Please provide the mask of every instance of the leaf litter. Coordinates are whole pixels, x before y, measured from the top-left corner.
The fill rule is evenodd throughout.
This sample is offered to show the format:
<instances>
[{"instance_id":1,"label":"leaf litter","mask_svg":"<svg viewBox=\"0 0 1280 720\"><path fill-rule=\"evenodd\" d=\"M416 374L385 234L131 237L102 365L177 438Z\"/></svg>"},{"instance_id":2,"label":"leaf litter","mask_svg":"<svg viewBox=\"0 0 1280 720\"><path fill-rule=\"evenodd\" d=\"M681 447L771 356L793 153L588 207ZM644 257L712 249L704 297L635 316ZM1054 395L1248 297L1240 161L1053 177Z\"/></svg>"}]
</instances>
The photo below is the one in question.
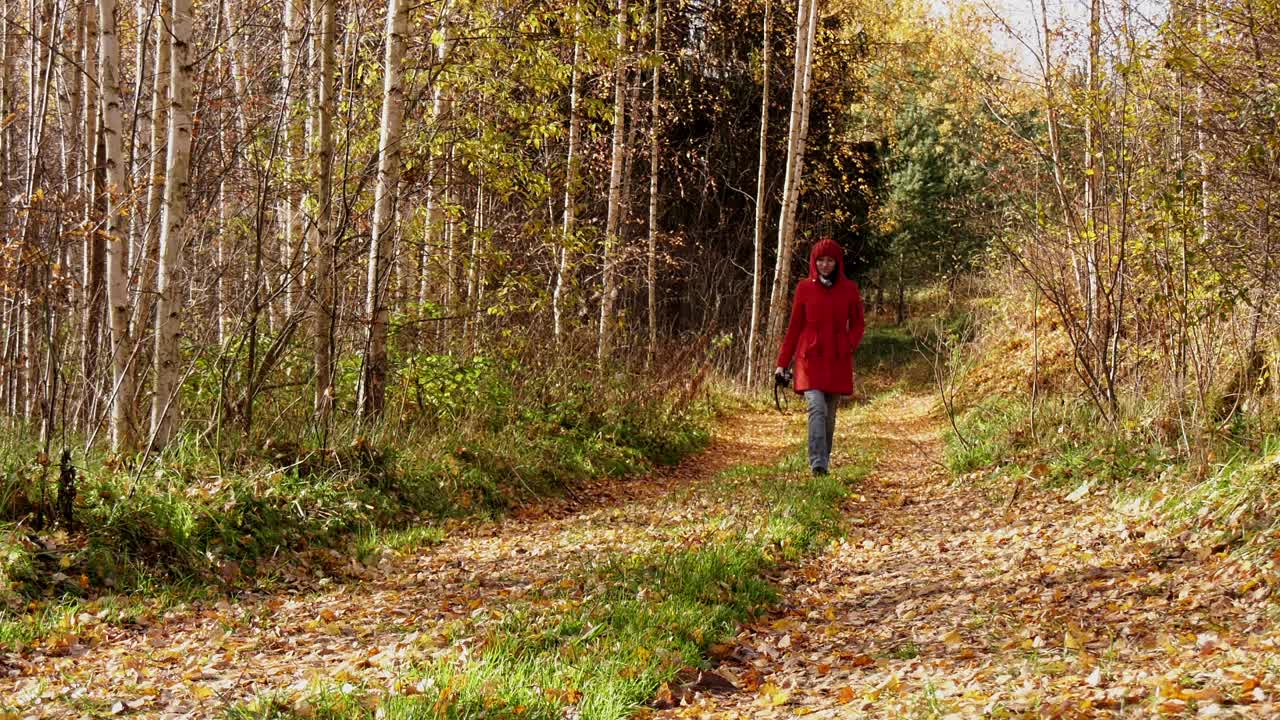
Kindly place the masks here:
<instances>
[{"instance_id":1,"label":"leaf litter","mask_svg":"<svg viewBox=\"0 0 1280 720\"><path fill-rule=\"evenodd\" d=\"M281 591L253 591L143 616L130 624L109 624L84 613L65 631L18 650L0 652L0 717L83 717L89 707L98 715L172 718L207 717L228 706L272 694L305 709L311 689L320 681L408 694L421 690L404 684L405 669L434 659L463 656L474 651L475 637L457 632L487 617L500 617L506 607L542 601L546 591L583 592L565 577L568 569L588 566L601 557L670 543L683 524L703 517L706 499L691 491L733 465L772 463L795 439L777 414L747 413L727 418L716 430L711 447L679 464L634 479L601 479L578 485L569 496L528 505L497 523L467 522L452 526L442 544L413 552L385 551L365 565L332 551L319 562L299 568Z\"/></svg>"},{"instance_id":2,"label":"leaf litter","mask_svg":"<svg viewBox=\"0 0 1280 720\"><path fill-rule=\"evenodd\" d=\"M656 711L652 718L979 718L1207 717L1268 718L1280 716L1280 633L1271 594L1280 557L1248 565L1222 552L1169 542L1146 516L1125 513L1087 485L1064 492L1024 490L1014 504L996 504L977 489L955 482L941 466L940 425L930 398L916 396L854 429L855 436L881 444L880 463L848 510L849 534L827 551L791 569L782 580L786 593L777 609L717 648L710 668L740 689L734 694L689 693L681 704Z\"/></svg>"},{"instance_id":3,"label":"leaf litter","mask_svg":"<svg viewBox=\"0 0 1280 720\"><path fill-rule=\"evenodd\" d=\"M1141 513L1125 513L1087 483L1066 493L1021 488L1011 503L1000 504L947 476L940 463L939 423L930 397L912 394L886 411L863 413L841 433L843 443L877 444L881 463L846 504L848 534L815 558L795 564L777 578L785 594L777 609L711 649L708 668L683 670L658 690L646 715L656 718L1163 717L1265 718L1280 715L1280 642L1272 596L1279 557L1246 565L1223 553L1165 536ZM18 652L0 653L0 706L22 711L20 717L83 717L86 707L103 716L205 717L228 705L275 692L305 710L309 689L318 680L409 694L422 690L403 684L405 667L473 652L475 639L457 629L554 589L582 593L566 581L566 569L587 566L597 557L665 544L710 509L696 488L732 465L773 462L796 437L795 417L744 414L728 419L707 452L642 479L588 482L570 497L529 506L498 523L457 525L441 545L413 553L385 552L367 567L336 554L324 568L306 568L279 592L248 592L112 625L84 612L64 632Z\"/></svg>"}]
</instances>

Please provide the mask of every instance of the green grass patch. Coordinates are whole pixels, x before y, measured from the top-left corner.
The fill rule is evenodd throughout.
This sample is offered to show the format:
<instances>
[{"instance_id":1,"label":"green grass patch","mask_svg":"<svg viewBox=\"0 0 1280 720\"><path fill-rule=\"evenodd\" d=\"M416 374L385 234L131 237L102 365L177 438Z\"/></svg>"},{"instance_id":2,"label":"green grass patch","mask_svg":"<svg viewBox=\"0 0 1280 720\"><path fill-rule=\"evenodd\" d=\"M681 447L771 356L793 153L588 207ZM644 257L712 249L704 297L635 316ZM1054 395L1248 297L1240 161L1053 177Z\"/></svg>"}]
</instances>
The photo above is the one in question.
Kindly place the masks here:
<instances>
[{"instance_id":1,"label":"green grass patch","mask_svg":"<svg viewBox=\"0 0 1280 720\"><path fill-rule=\"evenodd\" d=\"M1212 469L1203 480L1184 485L1152 504L1153 509L1176 530L1192 529L1204 535L1208 546L1238 548L1246 558L1265 562L1280 549L1280 435L1267 438L1260 453L1241 451Z\"/></svg>"},{"instance_id":2,"label":"green grass patch","mask_svg":"<svg viewBox=\"0 0 1280 720\"><path fill-rule=\"evenodd\" d=\"M420 525L399 529L380 529L375 527L359 534L353 542L353 554L358 561L367 564L385 551L402 552L411 551L432 546L443 542L446 534L441 527L429 525Z\"/></svg>"},{"instance_id":3,"label":"green grass patch","mask_svg":"<svg viewBox=\"0 0 1280 720\"><path fill-rule=\"evenodd\" d=\"M872 325L867 328L862 341L857 351L857 364L860 370L871 371L897 368L916 361L919 355L917 339L906 326L883 325Z\"/></svg>"},{"instance_id":4,"label":"green grass patch","mask_svg":"<svg viewBox=\"0 0 1280 720\"><path fill-rule=\"evenodd\" d=\"M997 396L986 399L966 411L955 419L957 430L950 429L946 432L944 460L948 468L955 474L962 474L1002 463L1011 457L1019 448L1026 447L1023 436L1029 416L1027 404L1020 400Z\"/></svg>"}]
</instances>

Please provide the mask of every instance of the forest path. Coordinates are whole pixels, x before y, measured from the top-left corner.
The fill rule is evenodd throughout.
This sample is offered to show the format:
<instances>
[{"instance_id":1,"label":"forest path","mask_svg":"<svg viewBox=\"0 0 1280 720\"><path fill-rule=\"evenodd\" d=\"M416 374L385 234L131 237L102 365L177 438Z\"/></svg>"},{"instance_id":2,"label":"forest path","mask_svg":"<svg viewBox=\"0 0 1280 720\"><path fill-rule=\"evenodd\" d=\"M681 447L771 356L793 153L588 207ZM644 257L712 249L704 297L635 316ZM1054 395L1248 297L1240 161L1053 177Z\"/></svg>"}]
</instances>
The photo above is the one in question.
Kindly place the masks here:
<instances>
[{"instance_id":1,"label":"forest path","mask_svg":"<svg viewBox=\"0 0 1280 720\"><path fill-rule=\"evenodd\" d=\"M167 718L215 716L221 708L278 690L283 698L296 696L317 679L391 688L407 664L466 650L466 642L447 637L450 627L478 612L520 603L597 558L643 546L649 539L662 540L681 512L700 513L702 508L683 508L691 490L735 464L772 464L796 439L793 417L757 411L732 415L716 425L710 447L674 466L632 479L595 481L576 487L571 497L533 504L498 522L459 525L438 546L383 556L374 568L350 562L332 577L315 577L278 592L247 593L214 602L200 603L122 627L82 614L74 632L60 637L53 646L0 655L0 718L7 708L20 710L20 717L134 716Z\"/></svg>"},{"instance_id":2,"label":"forest path","mask_svg":"<svg viewBox=\"0 0 1280 720\"><path fill-rule=\"evenodd\" d=\"M1013 491L1012 498L992 498L971 484L956 482L942 465L941 422L930 395L906 395L899 401L877 403L846 426L840 443L874 443L880 462L847 509L850 533L843 541L786 573L786 594L776 610L716 649L716 673L738 687L737 693L711 694L712 683L663 689L657 718L762 718L1198 717L1280 717L1280 644L1275 607L1264 600L1274 577L1253 575L1225 555L1162 540L1143 513L1122 514L1106 493L1032 490Z\"/></svg>"},{"instance_id":3,"label":"forest path","mask_svg":"<svg viewBox=\"0 0 1280 720\"><path fill-rule=\"evenodd\" d=\"M836 464L871 446L880 462L846 502L848 536L781 574L783 597L775 610L714 649L714 671L738 690L712 695L704 683L662 688L655 700L657 718L896 718L1197 716L1259 718L1280 716L1280 638L1270 597L1276 574L1251 574L1227 555L1161 535L1142 511L1120 512L1107 493L1025 489L1010 499L953 478L941 467L941 427L932 396L899 392L841 416ZM699 493L722 470L741 464L769 465L797 446L803 415L745 412L722 421L708 450L645 478L588 483L566 499L532 505L500 522L457 526L439 546L384 556L372 569L357 565L275 592L250 593L190 606L125 627L84 616L56 644L0 655L0 708L21 710L17 717L213 717L223 708L277 691L287 704L318 680L388 689L400 687L405 667L471 652L471 639L450 634L477 615L528 602L599 558L662 546L680 523L726 510L698 503Z\"/></svg>"}]
</instances>

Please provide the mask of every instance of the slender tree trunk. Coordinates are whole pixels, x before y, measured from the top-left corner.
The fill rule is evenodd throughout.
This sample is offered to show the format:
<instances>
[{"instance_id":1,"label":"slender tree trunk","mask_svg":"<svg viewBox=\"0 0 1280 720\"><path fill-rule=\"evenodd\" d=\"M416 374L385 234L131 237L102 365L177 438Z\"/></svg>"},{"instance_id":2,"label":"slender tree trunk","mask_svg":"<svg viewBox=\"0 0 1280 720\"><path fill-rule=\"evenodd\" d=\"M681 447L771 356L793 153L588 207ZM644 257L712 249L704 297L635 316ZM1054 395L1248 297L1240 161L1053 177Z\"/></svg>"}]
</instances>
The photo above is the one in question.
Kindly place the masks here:
<instances>
[{"instance_id":1,"label":"slender tree trunk","mask_svg":"<svg viewBox=\"0 0 1280 720\"><path fill-rule=\"evenodd\" d=\"M147 65L149 53L149 34L152 30L162 26L161 16L167 19L169 13L161 0L134 0L136 38L133 92L133 112L128 149L129 165L134 191L132 195L133 208L130 214L129 232L131 252L145 259L155 255L146 256L145 225L148 220L142 188L148 188L152 180L148 176L151 164L151 148L154 147L152 121L154 115L142 111L142 103L146 97ZM135 259L130 261L136 272L142 273L141 264ZM155 33L158 41L162 32L167 33L167 27Z\"/></svg>"},{"instance_id":2,"label":"slender tree trunk","mask_svg":"<svg viewBox=\"0 0 1280 720\"><path fill-rule=\"evenodd\" d=\"M1203 243L1209 243L1212 235L1211 216L1211 202L1212 180L1208 147L1208 134L1206 128L1207 119L1204 80L1200 78L1197 82L1196 95L1196 139L1200 176L1200 206L1201 238ZM1203 42L1207 39L1208 26L1207 21L1206 0L1193 0L1196 14L1197 37ZM1258 71L1262 72L1263 63L1258 63Z\"/></svg>"},{"instance_id":3,"label":"slender tree trunk","mask_svg":"<svg viewBox=\"0 0 1280 720\"><path fill-rule=\"evenodd\" d=\"M445 157L443 198L447 211L443 215L444 229L444 243L446 247L445 289L444 298L446 307L455 308L460 304L465 289L462 284L461 270L462 266L462 253L459 247L455 211L461 204L456 198L454 188L457 165L457 145L450 140L448 147L448 151ZM452 326L450 321L441 324L446 337L450 334Z\"/></svg>"},{"instance_id":4,"label":"slender tree trunk","mask_svg":"<svg viewBox=\"0 0 1280 720\"><path fill-rule=\"evenodd\" d=\"M154 309L156 302L155 291L157 258L163 223L162 217L166 186L167 137L169 132L171 57L173 29L172 9L168 0L158 0L159 16L152 21L156 30L156 50L151 97L149 139L150 156L145 160L149 169L145 186L147 190L144 221L142 225L140 261L135 264L138 275L138 298L132 320L132 327L145 337L146 328L152 327Z\"/></svg>"},{"instance_id":5,"label":"slender tree trunk","mask_svg":"<svg viewBox=\"0 0 1280 720\"><path fill-rule=\"evenodd\" d=\"M654 54L656 59L654 68L649 133L650 156L649 199L649 237L647 271L649 336L647 366L652 367L656 356L657 348L657 300L656 273L659 206L658 190L659 146L660 79L663 62L661 41L662 25L662 0L655 0L654 11Z\"/></svg>"},{"instance_id":6,"label":"slender tree trunk","mask_svg":"<svg viewBox=\"0 0 1280 720\"><path fill-rule=\"evenodd\" d=\"M284 31L281 42L282 52L281 71L282 75L281 110L285 115L285 150L284 154L286 173L282 203L283 236L280 251L282 300L285 317L293 314L300 292L300 263L304 239L301 179L305 167L304 148L304 101L302 88L306 87L306 72L303 57L306 7L303 0L284 0Z\"/></svg>"},{"instance_id":7,"label":"slender tree trunk","mask_svg":"<svg viewBox=\"0 0 1280 720\"><path fill-rule=\"evenodd\" d=\"M14 24L10 17L14 0L4 0L0 5L0 74L0 117L9 117L14 108L14 93L16 42L17 34L13 29ZM10 222L10 204L7 199L11 197L11 180L14 149L12 123L4 123L0 130L0 200L0 226L8 227ZM91 44L96 44L96 37Z\"/></svg>"},{"instance_id":8,"label":"slender tree trunk","mask_svg":"<svg viewBox=\"0 0 1280 720\"><path fill-rule=\"evenodd\" d=\"M602 273L600 319L597 350L597 357L602 363L612 351L613 309L618 290L615 276L616 246L619 241L619 234L623 171L626 148L625 140L627 20L627 0L618 0L616 51L614 121L611 157L611 166L605 234L602 252Z\"/></svg>"},{"instance_id":9,"label":"slender tree trunk","mask_svg":"<svg viewBox=\"0 0 1280 720\"><path fill-rule=\"evenodd\" d=\"M231 0L222 0L223 13L229 30L226 59L234 101L230 110L233 117L238 150L228 171L237 175L252 167L254 161L245 156L249 145L249 123L244 106L249 96L245 75L243 51L236 8ZM256 208L251 208L243 196L241 189L233 186L230 199L232 204L228 209L230 218L243 220L230 224L230 236L223 238L223 243L232 257L236 257L236 251L247 237L248 218L256 214ZM251 286L255 293L259 282L258 276L248 277L253 263L243 263L237 275L241 280L237 287ZM229 318L223 327L231 323ZM225 332L222 338L228 338Z\"/></svg>"},{"instance_id":10,"label":"slender tree trunk","mask_svg":"<svg viewBox=\"0 0 1280 720\"><path fill-rule=\"evenodd\" d=\"M764 259L767 174L767 142L769 119L769 103L771 50L770 29L772 0L765 0L765 11L762 48L762 93L756 202L754 224L753 262L751 308L749 322L747 352L747 386L754 386L757 361L758 331L762 314L763 264Z\"/></svg>"},{"instance_id":11,"label":"slender tree trunk","mask_svg":"<svg viewBox=\"0 0 1280 720\"><path fill-rule=\"evenodd\" d=\"M474 354L478 336L481 313L480 305L484 280L482 268L483 264L485 224L484 204L485 200L485 176L483 167L480 168L476 182L475 203L471 226L471 246L468 259L467 282L467 318L464 322L464 346L469 354Z\"/></svg>"},{"instance_id":12,"label":"slender tree trunk","mask_svg":"<svg viewBox=\"0 0 1280 720\"><path fill-rule=\"evenodd\" d=\"M579 167L578 148L581 134L580 101L580 67L582 60L581 24L582 18L580 3L575 3L574 22L575 37L571 72L568 143L565 176L565 185L561 241L555 285L552 298L553 332L558 343L562 339L564 330L564 310L571 281L572 263L572 250L576 242L574 235L576 229L577 203L576 199L579 181Z\"/></svg>"},{"instance_id":13,"label":"slender tree trunk","mask_svg":"<svg viewBox=\"0 0 1280 720\"><path fill-rule=\"evenodd\" d=\"M457 292L454 270L454 251L449 242L449 220L446 216L446 206L450 204L449 161L452 145L444 146L438 142L431 155L431 177L427 188L426 209L426 225L422 264L425 270L430 264L428 252L444 256L444 263L436 274L440 285L435 296L446 309L452 308ZM432 117L436 136L446 133L452 111L452 91L437 74L437 81L433 91ZM436 64L441 67L448 62L452 49L452 2L446 1L440 11L439 26L440 39L436 47ZM430 297L430 289L426 286L431 273L425 272L418 292L423 303Z\"/></svg>"},{"instance_id":14,"label":"slender tree trunk","mask_svg":"<svg viewBox=\"0 0 1280 720\"><path fill-rule=\"evenodd\" d=\"M1102 370L1101 357L1105 343L1100 292L1100 228L1099 224L1101 169L1097 160L1098 106L1101 101L1099 68L1101 36L1100 0L1090 0L1087 67L1087 94L1084 110L1083 182L1086 208L1084 216L1085 226L1083 249L1085 254L1085 274L1082 291L1085 314L1085 337L1091 353Z\"/></svg>"},{"instance_id":15,"label":"slender tree trunk","mask_svg":"<svg viewBox=\"0 0 1280 720\"><path fill-rule=\"evenodd\" d=\"M126 275L129 250L125 229L127 201L126 169L122 145L122 118L119 82L120 53L117 41L115 19L115 0L98 0L99 22L99 90L101 94L107 187L106 231L108 239L106 256L107 274L108 315L112 339L111 345L113 377L111 430L112 446L117 452L127 452L137 447L137 438L133 412L134 386L130 361L129 298Z\"/></svg>"},{"instance_id":16,"label":"slender tree trunk","mask_svg":"<svg viewBox=\"0 0 1280 720\"><path fill-rule=\"evenodd\" d=\"M315 379L314 411L317 422L322 425L326 424L332 412L334 397L334 377L333 356L335 307L334 259L332 219L334 86L335 70L336 0L313 0L313 5L319 5L319 32L313 41L317 79L315 129L312 155L315 161L316 218L312 226L311 239L314 273L313 291L315 295L312 333Z\"/></svg>"},{"instance_id":17,"label":"slender tree trunk","mask_svg":"<svg viewBox=\"0 0 1280 720\"><path fill-rule=\"evenodd\" d=\"M162 448L172 439L180 418L179 395L179 344L182 310L181 287L178 280L180 252L190 233L187 214L192 136L192 74L190 45L193 25L192 0L172 0L172 33L170 92L172 103L166 167L166 177L159 257L155 347L155 380L151 411L151 443Z\"/></svg>"},{"instance_id":18,"label":"slender tree trunk","mask_svg":"<svg viewBox=\"0 0 1280 720\"><path fill-rule=\"evenodd\" d=\"M781 334L788 303L791 260L794 246L795 220L800 188L804 147L804 136L807 131L809 105L808 100L809 83L812 73L812 56L811 47L815 34L818 13L817 0L798 0L795 62L787 162L779 227L777 258L771 295L767 337L776 340Z\"/></svg>"},{"instance_id":19,"label":"slender tree trunk","mask_svg":"<svg viewBox=\"0 0 1280 720\"><path fill-rule=\"evenodd\" d=\"M395 212L394 206L400 170L399 159L404 106L403 71L402 63L408 22L408 9L404 0L388 0L387 10L383 105L379 146L378 177L375 191L373 225L369 251L366 308L368 319L366 351L358 401L358 413L363 419L381 416L385 401L385 383L387 371L387 356L386 341L388 318L386 294L390 271L389 247L394 228Z\"/></svg>"},{"instance_id":20,"label":"slender tree trunk","mask_svg":"<svg viewBox=\"0 0 1280 720\"><path fill-rule=\"evenodd\" d=\"M105 295L106 241L98 226L104 221L105 205L105 145L96 82L86 82L84 86L82 119L84 130L82 155L85 196L83 223L85 230L82 255L83 273L82 366L87 393L82 405L81 423L87 428L100 418L102 395L99 366L99 349L102 343L101 330L106 299ZM86 72L96 72L98 67L98 18L96 8L88 7L84 16L85 42L82 55L82 66Z\"/></svg>"}]
</instances>

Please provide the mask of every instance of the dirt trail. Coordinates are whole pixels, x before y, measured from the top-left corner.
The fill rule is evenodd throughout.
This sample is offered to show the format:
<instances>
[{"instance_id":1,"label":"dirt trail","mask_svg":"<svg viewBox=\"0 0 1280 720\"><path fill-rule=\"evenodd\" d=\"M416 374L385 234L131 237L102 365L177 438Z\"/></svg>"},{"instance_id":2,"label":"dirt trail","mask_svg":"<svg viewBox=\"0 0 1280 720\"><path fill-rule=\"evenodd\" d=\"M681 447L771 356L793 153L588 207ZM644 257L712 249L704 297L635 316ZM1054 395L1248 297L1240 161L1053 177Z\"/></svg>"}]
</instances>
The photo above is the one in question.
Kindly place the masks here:
<instances>
[{"instance_id":1,"label":"dirt trail","mask_svg":"<svg viewBox=\"0 0 1280 720\"><path fill-rule=\"evenodd\" d=\"M778 610L714 649L714 671L738 689L716 695L704 684L676 686L658 696L678 704L651 714L661 718L735 718L1218 717L1280 717L1280 644L1269 594L1278 580L1246 570L1225 555L1163 539L1141 513L1125 515L1102 493L1022 491L1011 501L953 481L940 465L940 424L929 396L905 394L878 401L841 421L836 461L857 445L877 447L880 463L847 504L849 534L843 541L783 574L784 596ZM272 594L249 594L188 608L123 628L86 617L55 645L0 655L0 701L38 718L116 714L139 717L210 717L221 707L273 690L303 690L315 677L391 688L404 665L460 651L442 636L447 625L538 592L594 558L668 538L674 514L705 512L707 508L680 508L692 489L732 464L773 462L800 437L802 417L766 413L733 417L720 427L708 451L647 478L591 483L566 500L529 507L499 523L458 526L440 546L385 558L374 568L349 567L347 574Z\"/></svg>"},{"instance_id":2,"label":"dirt trail","mask_svg":"<svg viewBox=\"0 0 1280 720\"><path fill-rule=\"evenodd\" d=\"M627 481L597 481L576 489L572 497L531 506L500 522L456 527L441 545L402 556L387 556L373 569L350 564L338 579L318 579L307 586L273 594L246 594L147 619L135 626L111 625L84 614L73 631L56 639L53 646L0 655L0 705L21 708L25 717L82 717L99 713L153 717L209 717L221 707L273 690L302 690L315 678L388 685L405 663L429 657L443 628L481 608L495 608L562 579L566 571L590 559L638 545L671 520L660 499L674 491L706 480L732 464L773 462L794 438L778 414L758 413L731 417L719 426L708 449L671 468Z\"/></svg>"},{"instance_id":3,"label":"dirt trail","mask_svg":"<svg viewBox=\"0 0 1280 720\"><path fill-rule=\"evenodd\" d=\"M788 573L783 607L718 648L717 673L740 690L717 695L686 686L681 705L655 714L662 718L759 718L804 716L816 718L1139 717L1280 717L1280 657L1274 607L1263 602L1270 582L1259 582L1226 556L1146 541L1147 520L1118 513L1107 498L1094 493L1017 492L1012 503L954 483L941 465L940 425L930 397L910 396L881 406L893 414L867 414L840 441L878 443L882 460L848 509L852 530L844 542Z\"/></svg>"}]
</instances>

